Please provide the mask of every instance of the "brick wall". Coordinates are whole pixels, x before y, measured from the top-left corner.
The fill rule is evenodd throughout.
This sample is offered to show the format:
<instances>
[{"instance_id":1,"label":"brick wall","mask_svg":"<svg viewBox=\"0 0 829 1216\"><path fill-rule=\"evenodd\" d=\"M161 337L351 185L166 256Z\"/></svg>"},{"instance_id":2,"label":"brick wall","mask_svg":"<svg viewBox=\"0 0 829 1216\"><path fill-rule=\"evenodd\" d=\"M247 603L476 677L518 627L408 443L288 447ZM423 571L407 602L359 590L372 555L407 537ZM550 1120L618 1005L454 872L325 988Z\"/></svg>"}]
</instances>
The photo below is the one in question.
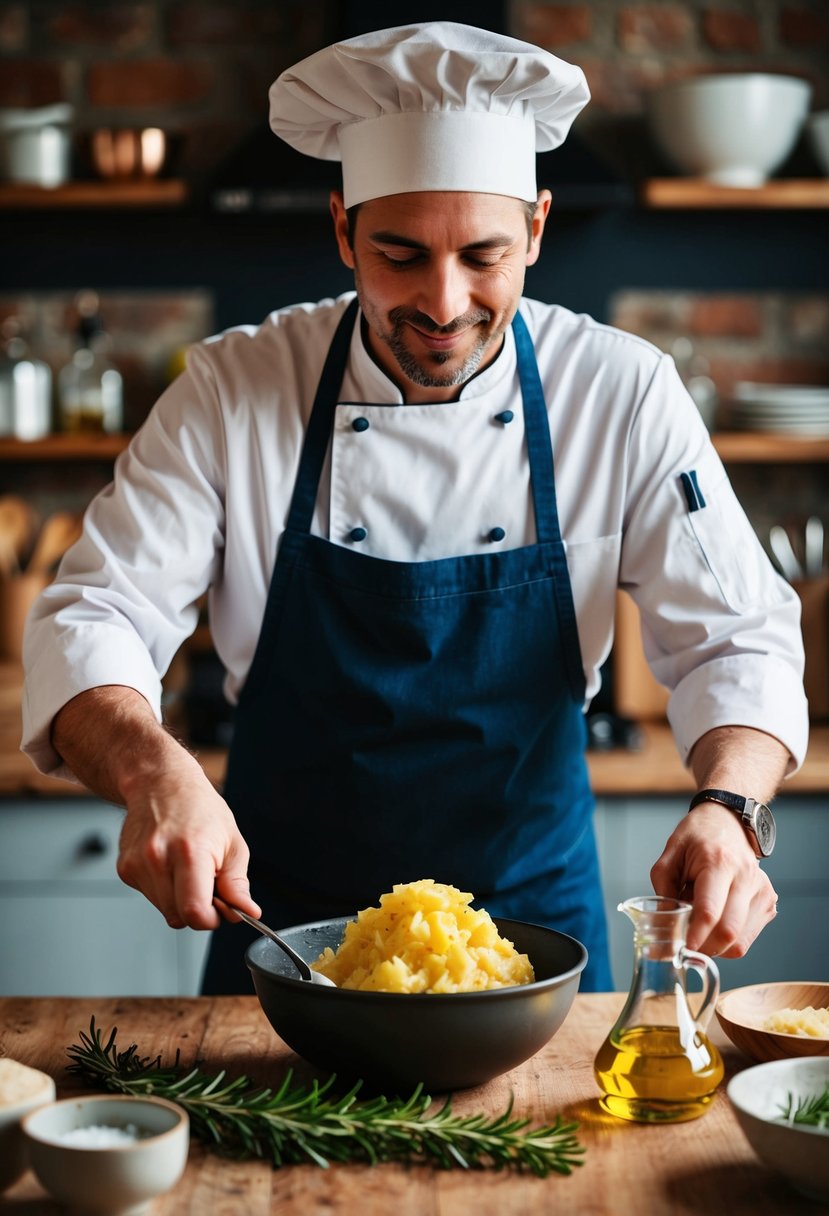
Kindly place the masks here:
<instances>
[{"instance_id":1,"label":"brick wall","mask_svg":"<svg viewBox=\"0 0 829 1216\"><path fill-rule=\"evenodd\" d=\"M582 3L546 3L541 0L511 0L510 31L580 65L585 70L593 99L578 121L578 130L626 176L638 177L660 170L660 160L643 131L643 94L657 85L701 73L753 70L796 75L812 83L814 111L829 107L829 5L823 0L652 0L641 4L622 0L586 0ZM808 162L808 148L801 153Z\"/></svg>"},{"instance_id":2,"label":"brick wall","mask_svg":"<svg viewBox=\"0 0 829 1216\"><path fill-rule=\"evenodd\" d=\"M177 137L178 159L176 170L196 179L256 125L266 122L268 86L282 69L328 42L334 2L304 3L298 0L120 0L104 3L91 0L0 0L0 107L42 105L66 100L75 106L76 130L81 134L98 126L161 126ZM78 169L85 169L81 154Z\"/></svg>"},{"instance_id":3,"label":"brick wall","mask_svg":"<svg viewBox=\"0 0 829 1216\"><path fill-rule=\"evenodd\" d=\"M181 137L178 169L193 177L207 171L240 137L265 120L267 87L283 68L338 36L344 6L336 0L112 0L0 0L0 106L39 105L65 99L75 106L79 132L98 126L160 125ZM813 82L815 110L829 105L826 59L829 48L829 4L824 0L658 0L638 4L609 0L575 3L546 3L535 0L513 0L505 6L509 30L582 65L587 74L594 100L579 120L579 128L629 173L649 171L650 148L639 137L643 90L690 72L751 69L798 74Z\"/></svg>"}]
</instances>

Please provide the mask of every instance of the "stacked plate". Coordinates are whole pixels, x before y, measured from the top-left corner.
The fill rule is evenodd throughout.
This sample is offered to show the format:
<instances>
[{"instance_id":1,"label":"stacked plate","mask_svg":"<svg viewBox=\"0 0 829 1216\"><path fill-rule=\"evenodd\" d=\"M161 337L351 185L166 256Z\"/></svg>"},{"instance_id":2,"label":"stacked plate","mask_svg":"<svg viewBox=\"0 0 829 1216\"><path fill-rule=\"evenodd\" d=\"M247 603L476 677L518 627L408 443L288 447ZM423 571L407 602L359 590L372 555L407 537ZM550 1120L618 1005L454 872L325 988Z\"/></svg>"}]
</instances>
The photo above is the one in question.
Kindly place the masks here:
<instances>
[{"instance_id":1,"label":"stacked plate","mask_svg":"<svg viewBox=\"0 0 829 1216\"><path fill-rule=\"evenodd\" d=\"M829 387L738 382L728 408L728 422L733 429L780 432L808 437L829 437Z\"/></svg>"}]
</instances>

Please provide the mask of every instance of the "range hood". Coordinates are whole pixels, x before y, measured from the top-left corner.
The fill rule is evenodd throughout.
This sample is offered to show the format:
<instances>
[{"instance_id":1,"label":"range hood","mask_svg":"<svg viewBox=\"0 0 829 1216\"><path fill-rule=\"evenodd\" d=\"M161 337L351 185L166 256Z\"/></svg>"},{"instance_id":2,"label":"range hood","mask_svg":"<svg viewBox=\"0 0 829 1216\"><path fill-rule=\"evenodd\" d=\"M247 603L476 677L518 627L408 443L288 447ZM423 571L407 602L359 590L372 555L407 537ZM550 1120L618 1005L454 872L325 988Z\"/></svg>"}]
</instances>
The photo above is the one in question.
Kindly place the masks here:
<instances>
[{"instance_id":1,"label":"range hood","mask_svg":"<svg viewBox=\"0 0 829 1216\"><path fill-rule=\"evenodd\" d=\"M253 130L219 167L207 189L211 208L222 214L327 212L330 191L341 187L340 163L323 161L303 155L274 135L263 116L262 125ZM561 148L537 156L537 182L553 190L554 206L559 209L587 209L626 205L634 201L631 185L622 181L596 156L574 130ZM445 0L437 5L400 3L394 8L393 25L432 20L451 20L503 32L507 32L506 5L498 0ZM371 0L341 0L334 8L322 45L391 24L388 3Z\"/></svg>"}]
</instances>

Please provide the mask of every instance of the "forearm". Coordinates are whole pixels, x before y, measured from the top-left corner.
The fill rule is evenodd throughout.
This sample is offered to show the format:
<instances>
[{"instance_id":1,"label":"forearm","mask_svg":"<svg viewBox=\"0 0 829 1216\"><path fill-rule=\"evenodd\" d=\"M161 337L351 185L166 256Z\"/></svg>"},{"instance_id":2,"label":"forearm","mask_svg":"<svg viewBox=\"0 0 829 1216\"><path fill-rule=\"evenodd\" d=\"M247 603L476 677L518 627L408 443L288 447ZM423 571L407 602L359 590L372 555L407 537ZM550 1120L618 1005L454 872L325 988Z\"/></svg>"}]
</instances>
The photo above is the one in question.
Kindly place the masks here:
<instances>
[{"instance_id":1,"label":"forearm","mask_svg":"<svg viewBox=\"0 0 829 1216\"><path fill-rule=\"evenodd\" d=\"M714 728L697 741L690 755L689 764L698 788L722 788L766 802L774 796L781 784L790 760L788 749L774 737L758 730L737 726Z\"/></svg>"},{"instance_id":2,"label":"forearm","mask_svg":"<svg viewBox=\"0 0 829 1216\"><path fill-rule=\"evenodd\" d=\"M158 781L160 775L199 768L197 762L157 721L147 701L134 689L119 685L109 685L84 691L67 703L57 714L52 727L53 746L78 780L99 796L120 805L127 805L134 791L143 784Z\"/></svg>"}]
</instances>

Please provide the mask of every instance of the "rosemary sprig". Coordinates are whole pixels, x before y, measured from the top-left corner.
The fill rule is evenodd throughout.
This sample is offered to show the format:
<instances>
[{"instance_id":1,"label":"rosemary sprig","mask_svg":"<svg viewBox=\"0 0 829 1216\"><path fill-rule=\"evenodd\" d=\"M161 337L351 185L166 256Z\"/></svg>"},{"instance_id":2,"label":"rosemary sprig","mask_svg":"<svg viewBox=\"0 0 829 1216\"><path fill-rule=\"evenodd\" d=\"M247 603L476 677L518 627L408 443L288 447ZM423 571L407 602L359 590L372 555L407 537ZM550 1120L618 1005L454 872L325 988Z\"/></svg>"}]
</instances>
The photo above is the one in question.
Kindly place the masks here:
<instances>
[{"instance_id":1,"label":"rosemary sprig","mask_svg":"<svg viewBox=\"0 0 829 1216\"><path fill-rule=\"evenodd\" d=\"M306 1087L294 1083L290 1070L278 1089L257 1088L245 1075L229 1081L224 1071L210 1077L197 1066L187 1071L179 1065L179 1051L172 1066L162 1066L161 1057L141 1057L135 1044L122 1051L116 1045L117 1026L106 1040L92 1017L88 1034L80 1031L78 1044L68 1047L69 1072L91 1087L129 1094L162 1096L181 1105L189 1114L192 1133L218 1153L239 1158L269 1158L275 1166L312 1162L325 1168L331 1162L401 1162L451 1167L525 1170L543 1178L553 1172L568 1174L582 1162L583 1149L576 1135L578 1124L557 1118L551 1125L530 1127L530 1120L512 1116L512 1101L498 1117L454 1114L449 1100L430 1114L431 1099L419 1085L408 1099L358 1098L359 1082L342 1097L329 1095L335 1078Z\"/></svg>"},{"instance_id":2,"label":"rosemary sprig","mask_svg":"<svg viewBox=\"0 0 829 1216\"><path fill-rule=\"evenodd\" d=\"M824 1130L829 1130L829 1083L823 1093L799 1098L795 1098L790 1092L787 1096L787 1100L782 1109L782 1119L790 1123L817 1127Z\"/></svg>"}]
</instances>

